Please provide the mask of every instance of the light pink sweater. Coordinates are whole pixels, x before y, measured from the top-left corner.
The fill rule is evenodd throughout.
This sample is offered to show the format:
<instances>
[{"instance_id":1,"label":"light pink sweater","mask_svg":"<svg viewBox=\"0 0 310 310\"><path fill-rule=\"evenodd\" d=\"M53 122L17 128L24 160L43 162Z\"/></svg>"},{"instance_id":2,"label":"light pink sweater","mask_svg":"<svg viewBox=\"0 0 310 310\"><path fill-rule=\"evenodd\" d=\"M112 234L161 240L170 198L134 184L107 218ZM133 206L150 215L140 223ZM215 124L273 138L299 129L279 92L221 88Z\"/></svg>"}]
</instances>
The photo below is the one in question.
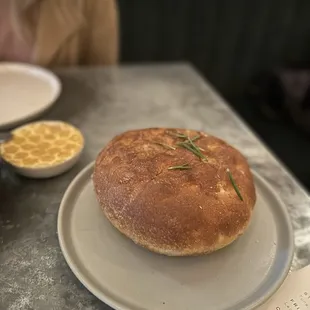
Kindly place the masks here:
<instances>
[{"instance_id":1,"label":"light pink sweater","mask_svg":"<svg viewBox=\"0 0 310 310\"><path fill-rule=\"evenodd\" d=\"M0 0L0 61L30 62L32 61L32 46L23 40L18 37L14 32L11 19L11 12L10 14L11 6L11 0Z\"/></svg>"}]
</instances>

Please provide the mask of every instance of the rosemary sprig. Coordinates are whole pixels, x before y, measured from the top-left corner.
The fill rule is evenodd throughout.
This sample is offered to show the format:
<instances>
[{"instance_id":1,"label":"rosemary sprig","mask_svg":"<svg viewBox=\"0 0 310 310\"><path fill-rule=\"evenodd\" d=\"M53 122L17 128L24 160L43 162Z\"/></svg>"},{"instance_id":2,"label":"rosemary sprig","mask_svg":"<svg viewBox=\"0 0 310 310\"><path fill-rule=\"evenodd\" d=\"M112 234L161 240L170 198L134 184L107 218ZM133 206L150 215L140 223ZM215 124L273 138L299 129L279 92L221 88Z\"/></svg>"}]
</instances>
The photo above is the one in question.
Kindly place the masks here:
<instances>
[{"instance_id":1,"label":"rosemary sprig","mask_svg":"<svg viewBox=\"0 0 310 310\"><path fill-rule=\"evenodd\" d=\"M158 142L153 142L156 144L166 148L167 149L176 150L176 148L167 144Z\"/></svg>"},{"instance_id":2,"label":"rosemary sprig","mask_svg":"<svg viewBox=\"0 0 310 310\"><path fill-rule=\"evenodd\" d=\"M197 146L194 142L200 138L200 135L197 135L192 138L184 134L178 132L174 132L168 131L167 133L175 137L180 138L185 140L176 144L190 151L195 155L201 159L202 159L203 162L207 162L207 157L200 151L204 151L203 149Z\"/></svg>"},{"instance_id":3,"label":"rosemary sprig","mask_svg":"<svg viewBox=\"0 0 310 310\"><path fill-rule=\"evenodd\" d=\"M191 142L194 142L200 138L200 135L197 135L192 138L188 137L186 141L184 142L190 142L191 139ZM194 146L196 147L201 151L205 151L203 148L199 147L196 145Z\"/></svg>"},{"instance_id":4,"label":"rosemary sprig","mask_svg":"<svg viewBox=\"0 0 310 310\"><path fill-rule=\"evenodd\" d=\"M181 133L168 131L167 133L172 136L179 138L186 139L189 137L187 136L186 135Z\"/></svg>"},{"instance_id":5,"label":"rosemary sprig","mask_svg":"<svg viewBox=\"0 0 310 310\"><path fill-rule=\"evenodd\" d=\"M191 139L192 142L194 142L200 138L200 135L197 135L192 138Z\"/></svg>"},{"instance_id":6,"label":"rosemary sprig","mask_svg":"<svg viewBox=\"0 0 310 310\"><path fill-rule=\"evenodd\" d=\"M228 174L230 181L232 184L237 194L241 201L243 201L243 198L238 187L237 186L235 181L232 175L232 174L228 168L226 169L228 170L226 170Z\"/></svg>"},{"instance_id":7,"label":"rosemary sprig","mask_svg":"<svg viewBox=\"0 0 310 310\"><path fill-rule=\"evenodd\" d=\"M189 138L190 137L186 135L178 132L174 132L168 131L167 133L172 136L183 139L185 139L186 142ZM200 135L197 135L192 138L191 139L193 142L199 139L200 137Z\"/></svg>"},{"instance_id":8,"label":"rosemary sprig","mask_svg":"<svg viewBox=\"0 0 310 310\"><path fill-rule=\"evenodd\" d=\"M182 147L188 150L201 159L203 160L201 161L207 162L207 159L205 155L201 153L201 151L198 146L196 146L192 141L190 142L181 142L177 144L177 145Z\"/></svg>"},{"instance_id":9,"label":"rosemary sprig","mask_svg":"<svg viewBox=\"0 0 310 310\"><path fill-rule=\"evenodd\" d=\"M177 143L177 147L178 146L182 147L190 151L196 155L196 156L200 157L200 154L187 143L185 142L179 142L181 143Z\"/></svg>"},{"instance_id":10,"label":"rosemary sprig","mask_svg":"<svg viewBox=\"0 0 310 310\"><path fill-rule=\"evenodd\" d=\"M188 140L193 149L195 149L199 154L200 152L201 154L205 159L206 157L202 154L199 147L198 146L194 144L193 140L189 137L188 136Z\"/></svg>"},{"instance_id":11,"label":"rosemary sprig","mask_svg":"<svg viewBox=\"0 0 310 310\"><path fill-rule=\"evenodd\" d=\"M172 166L167 169L170 170L183 170L190 169L192 168L188 165L190 164L182 164L184 165Z\"/></svg>"}]
</instances>

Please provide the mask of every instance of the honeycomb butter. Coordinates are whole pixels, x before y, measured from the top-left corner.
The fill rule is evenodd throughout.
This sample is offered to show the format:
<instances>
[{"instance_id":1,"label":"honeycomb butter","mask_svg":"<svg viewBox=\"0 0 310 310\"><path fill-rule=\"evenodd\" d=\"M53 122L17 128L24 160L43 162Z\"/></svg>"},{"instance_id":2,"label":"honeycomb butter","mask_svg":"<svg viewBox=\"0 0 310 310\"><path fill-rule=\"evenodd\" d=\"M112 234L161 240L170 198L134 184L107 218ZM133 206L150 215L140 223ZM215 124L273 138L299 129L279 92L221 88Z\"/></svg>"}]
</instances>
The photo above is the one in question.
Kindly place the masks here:
<instances>
[{"instance_id":1,"label":"honeycomb butter","mask_svg":"<svg viewBox=\"0 0 310 310\"><path fill-rule=\"evenodd\" d=\"M72 125L58 121L47 121L43 122L35 122L15 129L12 133L12 139L6 142L1 145L1 155L4 160L14 166L26 168L46 168L56 166L65 162L80 153L84 145L84 139L80 131Z\"/></svg>"}]
</instances>

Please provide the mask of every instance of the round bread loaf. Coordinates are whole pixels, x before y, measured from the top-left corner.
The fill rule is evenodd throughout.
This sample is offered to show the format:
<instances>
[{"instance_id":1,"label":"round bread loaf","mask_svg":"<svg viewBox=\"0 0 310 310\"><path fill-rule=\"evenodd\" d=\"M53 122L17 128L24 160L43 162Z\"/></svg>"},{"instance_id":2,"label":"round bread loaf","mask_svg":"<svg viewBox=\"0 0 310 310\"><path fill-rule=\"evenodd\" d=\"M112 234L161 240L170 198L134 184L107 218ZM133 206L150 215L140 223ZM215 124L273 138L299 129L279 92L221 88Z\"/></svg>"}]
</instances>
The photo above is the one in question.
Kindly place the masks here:
<instances>
[{"instance_id":1,"label":"round bread loaf","mask_svg":"<svg viewBox=\"0 0 310 310\"><path fill-rule=\"evenodd\" d=\"M171 256L183 256L196 255L213 252L228 245L244 232L249 224L256 199L253 178L246 160L239 151L218 138L197 131L178 129L152 128L126 132L116 137L101 151L96 160L93 176L94 187L98 201L107 219L122 233L131 239L137 244L155 252Z\"/></svg>"}]
</instances>

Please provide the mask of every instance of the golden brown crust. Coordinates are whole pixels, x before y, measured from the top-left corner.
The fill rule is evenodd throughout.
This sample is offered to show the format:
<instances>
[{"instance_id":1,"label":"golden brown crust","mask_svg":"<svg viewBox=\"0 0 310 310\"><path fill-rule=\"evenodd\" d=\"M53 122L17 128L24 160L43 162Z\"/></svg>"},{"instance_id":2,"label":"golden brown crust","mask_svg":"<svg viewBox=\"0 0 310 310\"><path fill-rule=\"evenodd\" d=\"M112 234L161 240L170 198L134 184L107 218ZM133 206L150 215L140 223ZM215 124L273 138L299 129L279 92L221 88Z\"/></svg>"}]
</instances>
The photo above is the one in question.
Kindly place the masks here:
<instances>
[{"instance_id":1,"label":"golden brown crust","mask_svg":"<svg viewBox=\"0 0 310 310\"><path fill-rule=\"evenodd\" d=\"M175 256L196 255L212 252L229 244L245 231L249 223L256 198L253 179L246 160L236 149L219 139L201 132L178 129L171 129L192 137L198 135L202 136L194 143L200 147L208 158L208 162L204 163L191 152L182 148L171 150L155 143L157 142L174 145L181 140L169 134L170 129L158 128L129 131L116 137L101 151L96 160L93 179L96 194L100 205L109 221L120 231L136 243L158 253ZM242 195L243 202L237 195L228 176L227 168L229 168ZM167 170L171 166L181 165L186 163L192 167L188 170Z\"/></svg>"}]
</instances>

